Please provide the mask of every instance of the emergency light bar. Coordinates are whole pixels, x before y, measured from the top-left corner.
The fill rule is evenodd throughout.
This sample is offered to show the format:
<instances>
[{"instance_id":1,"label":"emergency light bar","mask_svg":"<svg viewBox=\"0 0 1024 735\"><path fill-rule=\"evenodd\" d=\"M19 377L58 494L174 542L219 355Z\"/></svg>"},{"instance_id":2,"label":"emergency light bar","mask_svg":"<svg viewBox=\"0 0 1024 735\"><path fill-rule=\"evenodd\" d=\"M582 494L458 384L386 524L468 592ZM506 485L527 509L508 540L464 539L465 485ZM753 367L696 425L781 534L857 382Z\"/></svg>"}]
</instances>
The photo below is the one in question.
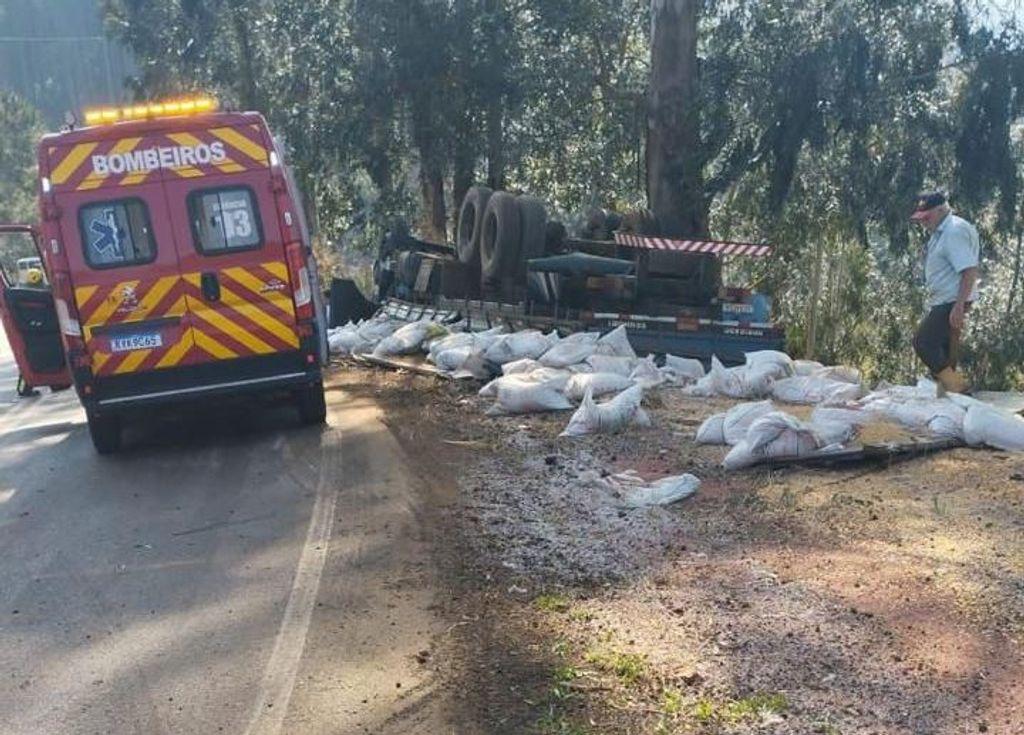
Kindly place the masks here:
<instances>
[{"instance_id":1,"label":"emergency light bar","mask_svg":"<svg viewBox=\"0 0 1024 735\"><path fill-rule=\"evenodd\" d=\"M160 102L148 103L119 107L89 109L84 111L84 118L87 125L109 124L121 121L148 119L159 117L197 114L211 111L217 108L217 101L209 97L200 97Z\"/></svg>"}]
</instances>

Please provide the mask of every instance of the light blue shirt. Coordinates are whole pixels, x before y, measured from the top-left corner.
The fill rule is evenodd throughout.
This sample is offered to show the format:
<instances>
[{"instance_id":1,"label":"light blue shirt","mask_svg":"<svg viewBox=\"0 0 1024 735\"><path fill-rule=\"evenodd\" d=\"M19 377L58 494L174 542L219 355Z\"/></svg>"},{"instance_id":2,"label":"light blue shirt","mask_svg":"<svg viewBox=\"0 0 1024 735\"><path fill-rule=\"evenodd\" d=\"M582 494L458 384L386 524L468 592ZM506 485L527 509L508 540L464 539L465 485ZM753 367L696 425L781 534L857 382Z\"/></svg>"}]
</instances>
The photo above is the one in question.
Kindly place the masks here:
<instances>
[{"instance_id":1,"label":"light blue shirt","mask_svg":"<svg viewBox=\"0 0 1024 735\"><path fill-rule=\"evenodd\" d=\"M964 219L950 213L943 220L932 234L926 246L925 265L925 276L928 308L933 308L940 305L952 303L958 299L962 271L979 265L980 240L976 228ZM972 302L978 299L978 288L976 282L967 301Z\"/></svg>"}]
</instances>

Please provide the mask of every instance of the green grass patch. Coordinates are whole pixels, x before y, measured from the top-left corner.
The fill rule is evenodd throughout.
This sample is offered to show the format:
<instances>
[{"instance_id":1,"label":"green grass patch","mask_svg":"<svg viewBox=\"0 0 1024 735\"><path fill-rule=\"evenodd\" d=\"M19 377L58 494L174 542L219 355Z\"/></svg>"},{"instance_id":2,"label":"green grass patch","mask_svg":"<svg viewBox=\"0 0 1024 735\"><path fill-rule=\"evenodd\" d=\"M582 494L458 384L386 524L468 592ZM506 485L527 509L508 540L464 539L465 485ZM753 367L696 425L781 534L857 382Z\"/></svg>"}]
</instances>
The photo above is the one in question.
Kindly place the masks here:
<instances>
[{"instance_id":1,"label":"green grass patch","mask_svg":"<svg viewBox=\"0 0 1024 735\"><path fill-rule=\"evenodd\" d=\"M770 714L778 714L787 710L789 705L787 698L781 693L771 694L759 693L746 697L720 702L707 698L701 698L694 704L692 714L694 719L703 724L715 722L733 724L755 720Z\"/></svg>"},{"instance_id":2,"label":"green grass patch","mask_svg":"<svg viewBox=\"0 0 1024 735\"><path fill-rule=\"evenodd\" d=\"M570 606L570 602L568 598L563 595L553 594L547 594L538 596L534 599L533 604L537 609L542 611L560 613L567 612Z\"/></svg>"},{"instance_id":3,"label":"green grass patch","mask_svg":"<svg viewBox=\"0 0 1024 735\"><path fill-rule=\"evenodd\" d=\"M604 672L614 674L624 685L632 685L642 678L647 672L647 660L642 654L599 651L591 651L586 654L585 660Z\"/></svg>"}]
</instances>

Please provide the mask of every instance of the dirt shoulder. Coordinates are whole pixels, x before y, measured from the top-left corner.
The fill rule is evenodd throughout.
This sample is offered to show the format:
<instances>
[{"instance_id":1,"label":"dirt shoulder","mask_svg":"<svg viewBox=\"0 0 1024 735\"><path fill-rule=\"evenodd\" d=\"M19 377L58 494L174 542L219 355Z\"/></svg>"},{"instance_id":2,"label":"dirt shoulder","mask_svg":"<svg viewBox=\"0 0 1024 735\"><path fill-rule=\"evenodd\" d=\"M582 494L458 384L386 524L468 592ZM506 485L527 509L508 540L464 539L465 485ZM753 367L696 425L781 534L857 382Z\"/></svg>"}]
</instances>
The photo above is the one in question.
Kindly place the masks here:
<instances>
[{"instance_id":1,"label":"dirt shoulder","mask_svg":"<svg viewBox=\"0 0 1024 735\"><path fill-rule=\"evenodd\" d=\"M613 436L557 439L568 415L485 418L483 401L468 387L410 375L350 368L351 379L374 391L390 427L425 481L448 488L445 502L429 511L445 592L440 604L451 623L436 656L464 732L507 733L1024 733L1024 671L1019 648L1024 627L1023 459L995 452L960 449L891 466L727 473L720 469L722 448L694 446L692 435L702 419L731 402L683 397L669 389L648 396L654 427ZM626 509L614 493L599 488L594 476L633 468L648 478L691 471L703 480L697 496L666 508Z\"/></svg>"}]
</instances>

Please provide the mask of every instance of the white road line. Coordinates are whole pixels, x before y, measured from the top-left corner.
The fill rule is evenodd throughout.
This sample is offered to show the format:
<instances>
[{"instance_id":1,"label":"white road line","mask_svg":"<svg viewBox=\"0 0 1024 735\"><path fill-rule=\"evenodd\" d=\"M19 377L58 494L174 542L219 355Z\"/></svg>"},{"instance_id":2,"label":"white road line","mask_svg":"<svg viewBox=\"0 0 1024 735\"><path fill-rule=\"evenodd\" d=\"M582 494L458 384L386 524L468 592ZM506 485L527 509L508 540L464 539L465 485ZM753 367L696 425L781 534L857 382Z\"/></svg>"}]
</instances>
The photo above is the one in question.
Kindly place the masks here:
<instances>
[{"instance_id":1,"label":"white road line","mask_svg":"<svg viewBox=\"0 0 1024 735\"><path fill-rule=\"evenodd\" d=\"M281 731L300 664L326 558L332 531L337 496L335 459L339 452L339 437L337 429L325 429L321 454L316 497L304 546L298 564L292 588L274 646L267 664L245 735L278 735Z\"/></svg>"}]
</instances>

